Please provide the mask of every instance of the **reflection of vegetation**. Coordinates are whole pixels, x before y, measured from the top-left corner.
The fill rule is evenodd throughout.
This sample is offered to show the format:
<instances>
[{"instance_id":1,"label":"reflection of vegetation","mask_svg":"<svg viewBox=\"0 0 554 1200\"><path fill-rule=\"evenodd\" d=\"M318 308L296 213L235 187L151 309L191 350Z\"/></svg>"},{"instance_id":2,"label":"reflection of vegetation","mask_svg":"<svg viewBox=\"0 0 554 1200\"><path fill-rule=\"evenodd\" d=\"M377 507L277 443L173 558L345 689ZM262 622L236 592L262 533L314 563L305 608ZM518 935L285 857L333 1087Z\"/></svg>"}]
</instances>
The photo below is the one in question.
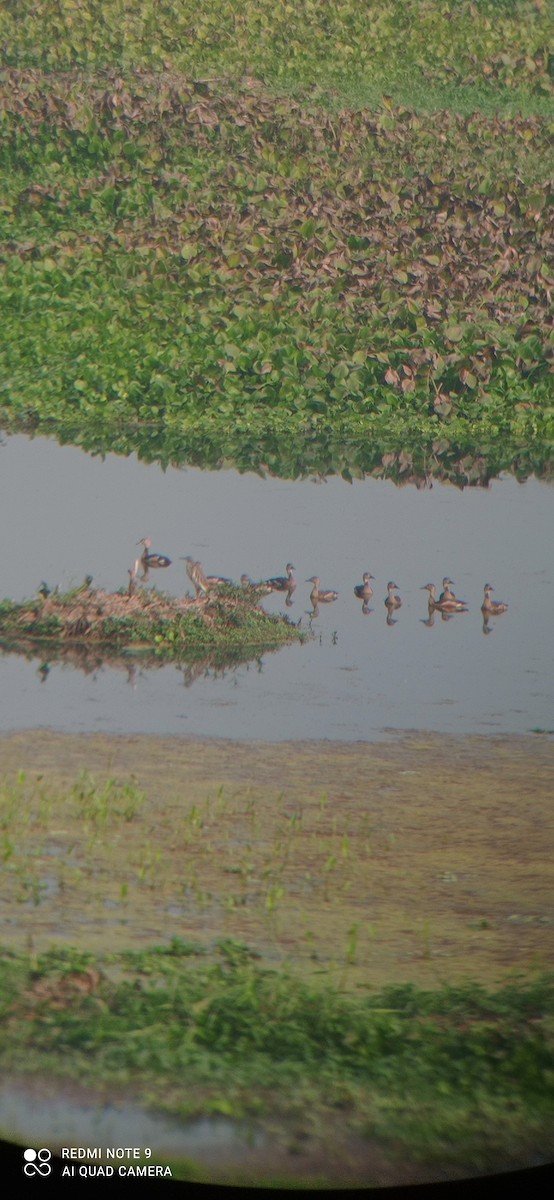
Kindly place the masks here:
<instances>
[{"instance_id":1,"label":"reflection of vegetation","mask_svg":"<svg viewBox=\"0 0 554 1200\"><path fill-rule=\"evenodd\" d=\"M30 601L14 602L6 599L0 603L0 643L5 649L49 660L43 664L45 673L49 662L62 659L89 673L105 663L121 666L132 673L133 664L150 665L171 661L185 661L197 673L211 666L220 671L228 665L258 657L261 649L274 647L306 637L286 617L267 613L242 589L229 586L201 601L174 598L151 589L138 592L131 596L124 592L108 593L90 587L65 593L53 592Z\"/></svg>"},{"instance_id":2,"label":"reflection of vegetation","mask_svg":"<svg viewBox=\"0 0 554 1200\"><path fill-rule=\"evenodd\" d=\"M144 648L133 648L116 653L79 643L70 645L59 643L45 647L44 639L5 639L0 637L0 648L3 654L16 654L40 663L37 670L43 681L47 679L51 668L56 665L68 665L86 675L93 675L105 668L122 671L127 675L129 683L133 683L142 671L162 668L168 662L168 656L161 647L153 651ZM171 661L177 661L182 666L184 686L189 687L198 679L211 676L216 677L245 664L255 664L261 669L261 653L266 654L277 649L274 643L260 646L230 647L207 652L200 647L183 649L182 653L178 655L171 653Z\"/></svg>"},{"instance_id":3,"label":"reflection of vegetation","mask_svg":"<svg viewBox=\"0 0 554 1200\"><path fill-rule=\"evenodd\" d=\"M395 1143L400 1158L465 1169L466 1174L524 1164L530 1152L547 1155L552 1143L552 1100L547 1083L553 1060L554 991L549 976L511 984L491 993L472 983L423 993L411 985L396 985L366 996L340 994L326 985L305 985L287 971L265 970L241 943L221 940L210 962L203 948L176 939L151 951L99 957L72 949L55 950L31 959L21 954L4 954L0 986L2 1008L8 1015L1 1060L4 1072L41 1073L68 1085L75 1079L109 1096L113 1087L129 1089L134 1099L183 1118L218 1114L246 1117L290 1137L297 1148L302 1137L321 1138L323 1180L345 1133ZM337 1136L337 1106L342 1133Z\"/></svg>"},{"instance_id":4,"label":"reflection of vegetation","mask_svg":"<svg viewBox=\"0 0 554 1200\"><path fill-rule=\"evenodd\" d=\"M12 432L51 433L63 444L78 445L92 454L118 453L124 455L136 453L142 462L160 462L163 466L187 464L209 469L234 466L240 470L274 474L286 478L340 474L348 480L368 475L391 480L399 485L429 486L433 480L449 482L461 488L468 486L485 486L502 472L511 472L522 481L534 475L547 481L554 479L550 443L539 441L530 446L491 428L479 439L477 452L471 433L467 430L459 441L442 434L439 440L428 442L422 434L392 434L385 414L373 427L374 435L341 435L341 422L319 423L318 431L302 437L293 430L282 429L277 435L261 429L256 437L241 439L240 432L218 428L214 422L194 434L167 430L160 426L121 425L109 433L99 421L70 423L48 420L4 420L4 427Z\"/></svg>"},{"instance_id":5,"label":"reflection of vegetation","mask_svg":"<svg viewBox=\"0 0 554 1200\"><path fill-rule=\"evenodd\" d=\"M239 21L230 2L209 6L140 4L140 20L113 4L92 24L88 5L44 1L3 18L10 65L0 83L4 140L0 298L6 315L0 357L3 417L92 448L211 467L228 464L293 477L306 472L385 473L400 481L443 476L461 484L483 482L503 469L548 474L553 430L549 335L549 119L551 85L542 8L522 0L512 12L497 4L425 4L425 12L387 0L368 18L352 0L341 2L338 15L308 6L271 6L267 38L260 26L259 5L246 2ZM417 71L444 87L488 90L507 115L525 98L525 116L414 112L382 93L385 82L398 102L400 79L415 81ZM373 111L325 105L309 84L354 86L356 71L382 79L380 102ZM304 91L301 100L269 92L269 83L283 82L282 65ZM217 81L193 81L200 65L216 70ZM471 32L471 61L460 31ZM288 52L276 53L284 36ZM299 22L298 44L290 31Z\"/></svg>"}]
</instances>

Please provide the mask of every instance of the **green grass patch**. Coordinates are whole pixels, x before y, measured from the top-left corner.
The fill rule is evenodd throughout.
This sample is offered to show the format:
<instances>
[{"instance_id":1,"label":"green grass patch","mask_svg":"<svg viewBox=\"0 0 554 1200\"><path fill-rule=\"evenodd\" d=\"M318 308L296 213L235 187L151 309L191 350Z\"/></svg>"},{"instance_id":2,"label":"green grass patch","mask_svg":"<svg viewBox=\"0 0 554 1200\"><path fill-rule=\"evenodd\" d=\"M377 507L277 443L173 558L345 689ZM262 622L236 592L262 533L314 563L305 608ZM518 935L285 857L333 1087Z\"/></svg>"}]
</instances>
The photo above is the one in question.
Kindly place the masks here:
<instances>
[{"instance_id":1,"label":"green grass patch","mask_svg":"<svg viewBox=\"0 0 554 1200\"><path fill-rule=\"evenodd\" d=\"M214 1113L253 1118L264 1127L292 1117L300 1130L332 1129L340 1109L340 1127L365 1138L394 1144L396 1153L417 1160L484 1170L551 1149L553 1106L551 1085L554 1068L554 992L552 975L517 981L492 992L471 982L430 992L407 985L390 987L363 997L344 996L328 986L311 987L287 971L265 970L242 943L220 941L205 962L203 948L176 940L144 952L97 956L72 949L53 949L39 957L3 953L0 998L4 1021L1 1058L3 1072L20 1076L47 1073L62 1084L75 1078L95 1091L131 1091L135 1100L185 1119Z\"/></svg>"}]
</instances>

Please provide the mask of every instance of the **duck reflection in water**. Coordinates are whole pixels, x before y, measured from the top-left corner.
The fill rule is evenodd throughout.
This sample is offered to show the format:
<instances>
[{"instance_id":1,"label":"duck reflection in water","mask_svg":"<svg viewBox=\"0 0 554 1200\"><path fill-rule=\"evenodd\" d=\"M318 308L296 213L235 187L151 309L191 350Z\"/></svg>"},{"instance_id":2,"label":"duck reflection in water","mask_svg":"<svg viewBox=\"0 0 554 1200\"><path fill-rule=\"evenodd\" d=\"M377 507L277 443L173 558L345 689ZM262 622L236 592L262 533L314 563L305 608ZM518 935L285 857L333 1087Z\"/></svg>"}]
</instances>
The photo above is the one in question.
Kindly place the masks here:
<instances>
[{"instance_id":1,"label":"duck reflection in water","mask_svg":"<svg viewBox=\"0 0 554 1200\"><path fill-rule=\"evenodd\" d=\"M452 620L454 615L454 612L443 611L432 606L429 606L428 611L428 617L424 619L421 619L421 623L430 628L434 627L436 615L439 614L442 622L448 622Z\"/></svg>"}]
</instances>

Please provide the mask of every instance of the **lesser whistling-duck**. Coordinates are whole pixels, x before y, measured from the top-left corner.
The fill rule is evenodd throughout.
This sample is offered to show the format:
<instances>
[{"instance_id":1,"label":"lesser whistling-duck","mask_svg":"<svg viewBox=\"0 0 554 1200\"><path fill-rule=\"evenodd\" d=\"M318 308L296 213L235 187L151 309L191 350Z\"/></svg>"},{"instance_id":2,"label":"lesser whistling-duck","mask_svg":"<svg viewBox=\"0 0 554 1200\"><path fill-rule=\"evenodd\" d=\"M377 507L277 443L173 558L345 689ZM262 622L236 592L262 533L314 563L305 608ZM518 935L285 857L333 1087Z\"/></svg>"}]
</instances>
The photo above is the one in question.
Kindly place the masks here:
<instances>
[{"instance_id":1,"label":"lesser whistling-duck","mask_svg":"<svg viewBox=\"0 0 554 1200\"><path fill-rule=\"evenodd\" d=\"M293 576L294 566L290 563L286 563L286 576L273 577L264 581L269 588L273 591L291 591L297 586Z\"/></svg>"},{"instance_id":2,"label":"lesser whistling-duck","mask_svg":"<svg viewBox=\"0 0 554 1200\"><path fill-rule=\"evenodd\" d=\"M482 612L491 615L499 615L508 610L508 604L491 599L490 593L495 590L489 582L484 587L484 600L482 606Z\"/></svg>"},{"instance_id":3,"label":"lesser whistling-duck","mask_svg":"<svg viewBox=\"0 0 554 1200\"><path fill-rule=\"evenodd\" d=\"M427 590L429 594L428 604L430 609L436 609L442 612L450 613L467 611L467 606L465 602L456 598L453 593L446 595L442 593L441 597L437 600L436 595L436 589L434 583L429 583L423 586L421 590Z\"/></svg>"},{"instance_id":4,"label":"lesser whistling-duck","mask_svg":"<svg viewBox=\"0 0 554 1200\"><path fill-rule=\"evenodd\" d=\"M336 600L338 596L338 592L333 590L320 588L320 577L313 576L308 579L307 582L311 582L313 586L310 597L314 606L319 603L328 603Z\"/></svg>"},{"instance_id":5,"label":"lesser whistling-duck","mask_svg":"<svg viewBox=\"0 0 554 1200\"><path fill-rule=\"evenodd\" d=\"M398 584L389 581L387 585L387 596L384 602L389 611L400 607L402 603L400 596L394 593L398 591Z\"/></svg>"},{"instance_id":6,"label":"lesser whistling-duck","mask_svg":"<svg viewBox=\"0 0 554 1200\"><path fill-rule=\"evenodd\" d=\"M374 578L369 572L364 572L362 577L363 583L354 586L354 593L357 598L364 600L369 600L373 595L373 589L369 581Z\"/></svg>"}]
</instances>

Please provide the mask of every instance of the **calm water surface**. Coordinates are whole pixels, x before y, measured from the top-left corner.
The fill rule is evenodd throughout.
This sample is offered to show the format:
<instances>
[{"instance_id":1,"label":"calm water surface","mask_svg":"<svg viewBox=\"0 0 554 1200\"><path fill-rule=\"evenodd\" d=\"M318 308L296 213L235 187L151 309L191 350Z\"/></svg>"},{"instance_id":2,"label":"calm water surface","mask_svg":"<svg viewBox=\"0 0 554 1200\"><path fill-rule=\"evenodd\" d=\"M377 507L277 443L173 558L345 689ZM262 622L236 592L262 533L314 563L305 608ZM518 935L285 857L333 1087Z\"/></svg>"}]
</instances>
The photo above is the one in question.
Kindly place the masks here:
<instances>
[{"instance_id":1,"label":"calm water surface","mask_svg":"<svg viewBox=\"0 0 554 1200\"><path fill-rule=\"evenodd\" d=\"M267 611L284 611L315 634L313 642L264 655L261 661L215 676L211 671L192 680L181 668L117 670L104 666L88 676L68 665L50 665L5 653L0 656L0 731L39 727L81 732L158 733L264 740L301 739L376 740L393 731L420 728L451 733L513 733L554 727L552 530L554 526L554 487L532 480L522 484L505 477L486 489L458 489L438 484L424 491L372 479L348 484L342 480L287 482L234 472L168 469L114 456L102 460L47 439L12 436L0 448L0 494L4 516L1 596L17 599L34 594L41 581L64 588L79 583L89 571L97 587L125 587L140 537L151 536L154 548L175 560L170 569L150 576L163 589L178 595L190 587L179 555L198 557L209 573L257 578L283 573L287 560L295 564L298 583L291 609L278 594L263 601ZM430 580L439 583L448 574L469 606L469 612L427 626L427 594L419 589ZM319 574L322 587L337 588L340 598L311 621L308 576ZM510 602L509 612L484 629L480 609L485 581L493 582L496 598ZM352 590L366 569L375 576L372 611L365 615ZM404 602L394 625L387 625L384 599L388 579L396 581Z\"/></svg>"}]
</instances>

